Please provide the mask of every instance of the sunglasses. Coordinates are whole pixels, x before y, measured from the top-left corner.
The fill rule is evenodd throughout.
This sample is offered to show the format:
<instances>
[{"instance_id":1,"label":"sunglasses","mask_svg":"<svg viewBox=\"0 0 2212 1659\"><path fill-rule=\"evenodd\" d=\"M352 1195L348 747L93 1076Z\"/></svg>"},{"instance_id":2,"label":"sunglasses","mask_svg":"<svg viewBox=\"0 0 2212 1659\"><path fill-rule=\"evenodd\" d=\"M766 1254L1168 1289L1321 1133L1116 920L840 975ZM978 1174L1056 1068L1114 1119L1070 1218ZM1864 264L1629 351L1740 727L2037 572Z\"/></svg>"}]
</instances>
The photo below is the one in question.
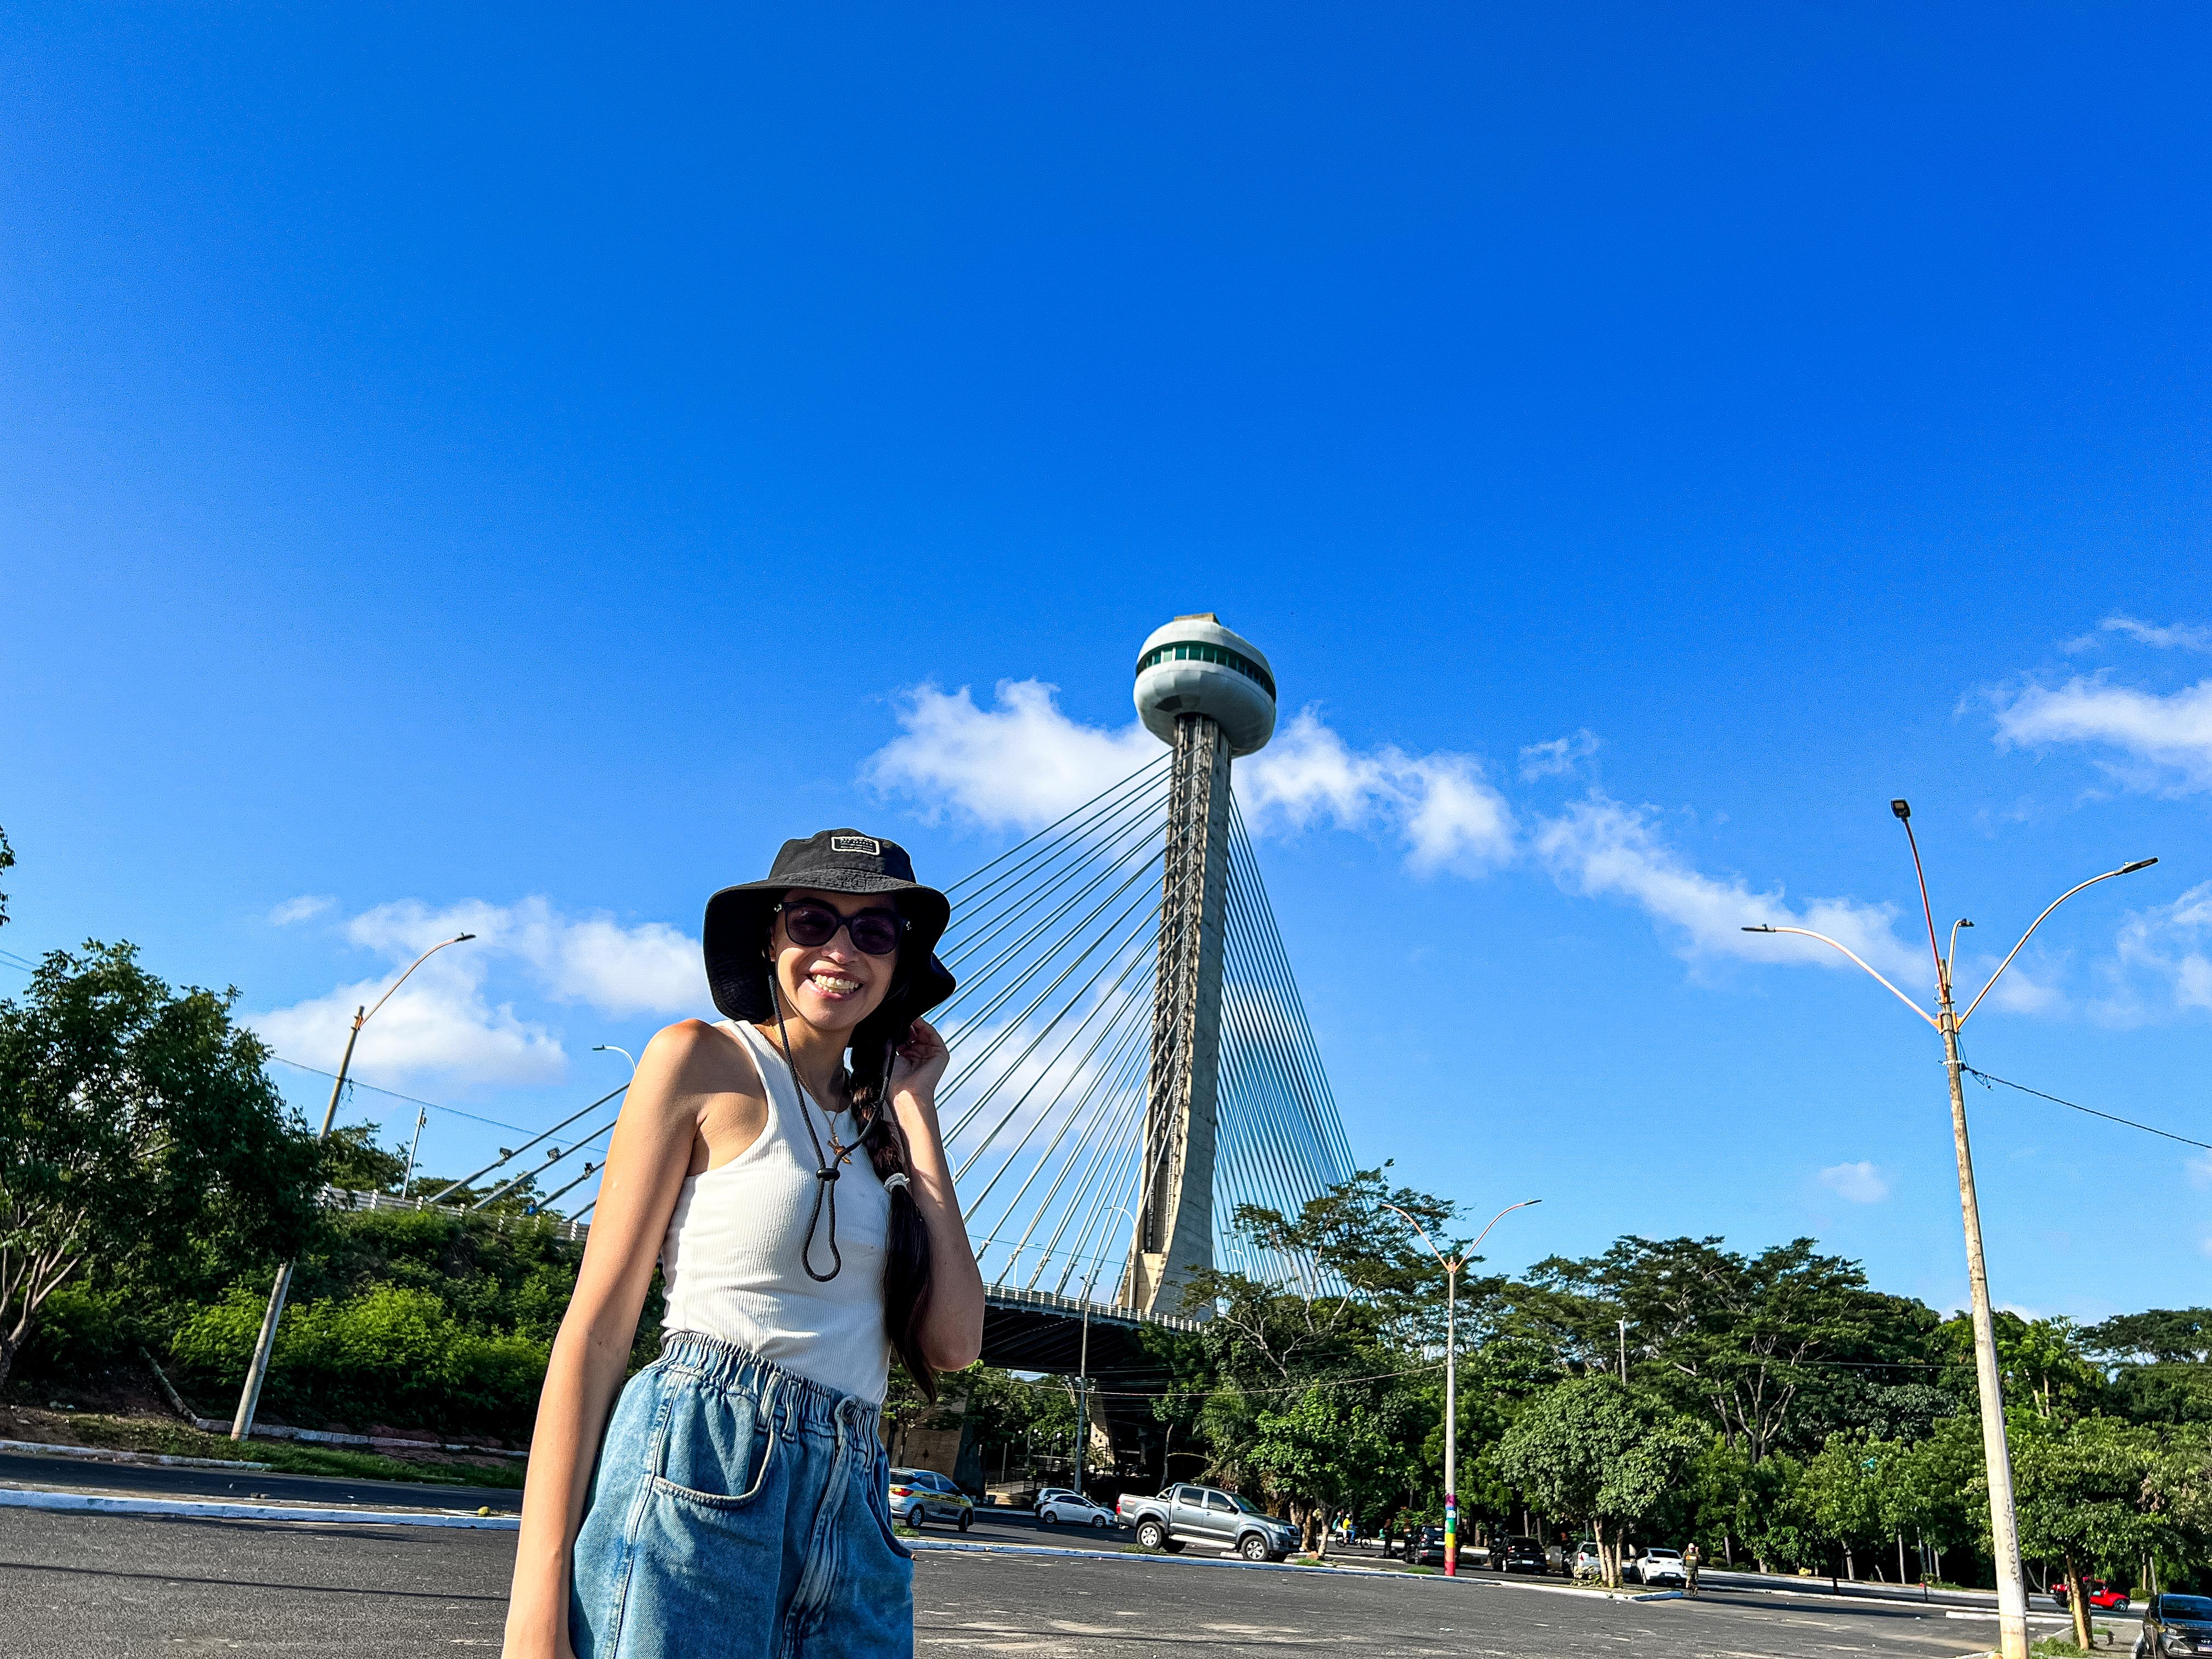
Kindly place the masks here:
<instances>
[{"instance_id":1,"label":"sunglasses","mask_svg":"<svg viewBox=\"0 0 2212 1659\"><path fill-rule=\"evenodd\" d=\"M781 917L787 936L793 945L809 949L826 945L842 927L857 950L873 957L894 954L908 923L899 913L890 908L872 908L847 917L824 903L811 901L789 901L777 904L775 912Z\"/></svg>"}]
</instances>

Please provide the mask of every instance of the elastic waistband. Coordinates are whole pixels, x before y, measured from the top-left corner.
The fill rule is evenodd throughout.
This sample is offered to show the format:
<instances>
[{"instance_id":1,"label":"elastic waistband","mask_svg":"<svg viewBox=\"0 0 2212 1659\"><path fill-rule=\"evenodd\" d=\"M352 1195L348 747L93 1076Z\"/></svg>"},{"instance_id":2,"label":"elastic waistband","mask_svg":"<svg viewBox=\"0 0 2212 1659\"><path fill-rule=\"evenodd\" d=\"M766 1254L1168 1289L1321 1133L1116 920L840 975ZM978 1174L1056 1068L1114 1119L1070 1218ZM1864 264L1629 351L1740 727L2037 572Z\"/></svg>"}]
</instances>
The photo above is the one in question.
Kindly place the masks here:
<instances>
[{"instance_id":1,"label":"elastic waistband","mask_svg":"<svg viewBox=\"0 0 2212 1659\"><path fill-rule=\"evenodd\" d=\"M661 1337L661 1363L669 1367L691 1372L722 1386L751 1388L765 1403L772 1401L791 1426L832 1430L841 1423L849 1427L867 1426L872 1431L881 1413L880 1403L843 1394L779 1365L738 1344L693 1331L669 1329Z\"/></svg>"}]
</instances>

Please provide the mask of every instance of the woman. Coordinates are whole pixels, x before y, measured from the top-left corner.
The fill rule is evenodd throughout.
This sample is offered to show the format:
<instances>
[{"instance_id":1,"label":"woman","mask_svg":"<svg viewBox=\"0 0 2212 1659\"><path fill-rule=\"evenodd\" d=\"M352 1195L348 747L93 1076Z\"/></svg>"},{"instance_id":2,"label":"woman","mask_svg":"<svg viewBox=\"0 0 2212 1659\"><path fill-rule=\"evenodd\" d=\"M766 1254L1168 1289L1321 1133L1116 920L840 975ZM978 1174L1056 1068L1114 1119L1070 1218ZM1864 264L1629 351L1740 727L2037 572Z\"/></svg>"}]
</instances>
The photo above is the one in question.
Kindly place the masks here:
<instances>
[{"instance_id":1,"label":"woman","mask_svg":"<svg viewBox=\"0 0 2212 1659\"><path fill-rule=\"evenodd\" d=\"M842 829L785 843L766 879L723 890L709 900L702 933L708 976L722 1024L684 1021L659 1032L642 1056L617 1123L574 1293L550 1355L526 1491L505 1646L513 1659L629 1659L702 1653L843 1658L912 1652L911 1556L891 1532L878 1416L893 1351L924 1389L978 1357L985 1299L941 1145L933 1098L948 1050L921 1014L950 994L954 981L932 953L950 915L945 895L918 882L898 845ZM657 1257L668 1300L661 1357L623 1387L623 1379Z\"/></svg>"}]
</instances>

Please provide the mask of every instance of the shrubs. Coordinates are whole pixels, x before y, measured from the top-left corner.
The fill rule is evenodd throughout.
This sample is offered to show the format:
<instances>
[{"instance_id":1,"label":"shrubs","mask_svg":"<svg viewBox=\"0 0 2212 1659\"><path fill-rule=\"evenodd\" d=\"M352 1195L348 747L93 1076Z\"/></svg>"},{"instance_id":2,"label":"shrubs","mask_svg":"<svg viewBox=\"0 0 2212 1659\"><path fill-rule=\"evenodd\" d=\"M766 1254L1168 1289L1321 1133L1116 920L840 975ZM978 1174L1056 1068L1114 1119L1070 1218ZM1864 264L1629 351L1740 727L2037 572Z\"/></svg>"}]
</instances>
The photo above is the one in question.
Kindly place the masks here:
<instances>
[{"instance_id":1,"label":"shrubs","mask_svg":"<svg viewBox=\"0 0 2212 1659\"><path fill-rule=\"evenodd\" d=\"M380 1283L356 1297L293 1305L281 1325L264 1399L278 1412L317 1421L337 1419L352 1425L428 1423L449 1431L515 1435L526 1431L547 1363L548 1346L517 1334L485 1334L457 1322L441 1298L426 1291ZM177 1333L170 1349L181 1370L205 1390L234 1391L242 1382L263 1316L263 1297L242 1288L197 1311Z\"/></svg>"}]
</instances>

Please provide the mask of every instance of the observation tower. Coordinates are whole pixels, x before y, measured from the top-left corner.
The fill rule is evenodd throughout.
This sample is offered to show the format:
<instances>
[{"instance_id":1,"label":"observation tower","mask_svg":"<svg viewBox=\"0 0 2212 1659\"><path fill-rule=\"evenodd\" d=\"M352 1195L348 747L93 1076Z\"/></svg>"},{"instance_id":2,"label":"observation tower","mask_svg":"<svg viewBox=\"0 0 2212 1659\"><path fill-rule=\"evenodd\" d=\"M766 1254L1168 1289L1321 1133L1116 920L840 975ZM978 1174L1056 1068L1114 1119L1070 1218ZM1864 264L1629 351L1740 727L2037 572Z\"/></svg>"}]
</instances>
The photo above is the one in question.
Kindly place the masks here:
<instances>
[{"instance_id":1,"label":"observation tower","mask_svg":"<svg viewBox=\"0 0 2212 1659\"><path fill-rule=\"evenodd\" d=\"M1135 1233L1121 1300L1145 1311L1178 1312L1188 1273L1213 1265L1217 1097L1231 811L1230 775L1231 759L1257 752L1273 734L1277 690L1265 655L1209 612L1180 616L1147 637L1137 661L1133 697L1144 726L1172 750L1164 879Z\"/></svg>"}]
</instances>

